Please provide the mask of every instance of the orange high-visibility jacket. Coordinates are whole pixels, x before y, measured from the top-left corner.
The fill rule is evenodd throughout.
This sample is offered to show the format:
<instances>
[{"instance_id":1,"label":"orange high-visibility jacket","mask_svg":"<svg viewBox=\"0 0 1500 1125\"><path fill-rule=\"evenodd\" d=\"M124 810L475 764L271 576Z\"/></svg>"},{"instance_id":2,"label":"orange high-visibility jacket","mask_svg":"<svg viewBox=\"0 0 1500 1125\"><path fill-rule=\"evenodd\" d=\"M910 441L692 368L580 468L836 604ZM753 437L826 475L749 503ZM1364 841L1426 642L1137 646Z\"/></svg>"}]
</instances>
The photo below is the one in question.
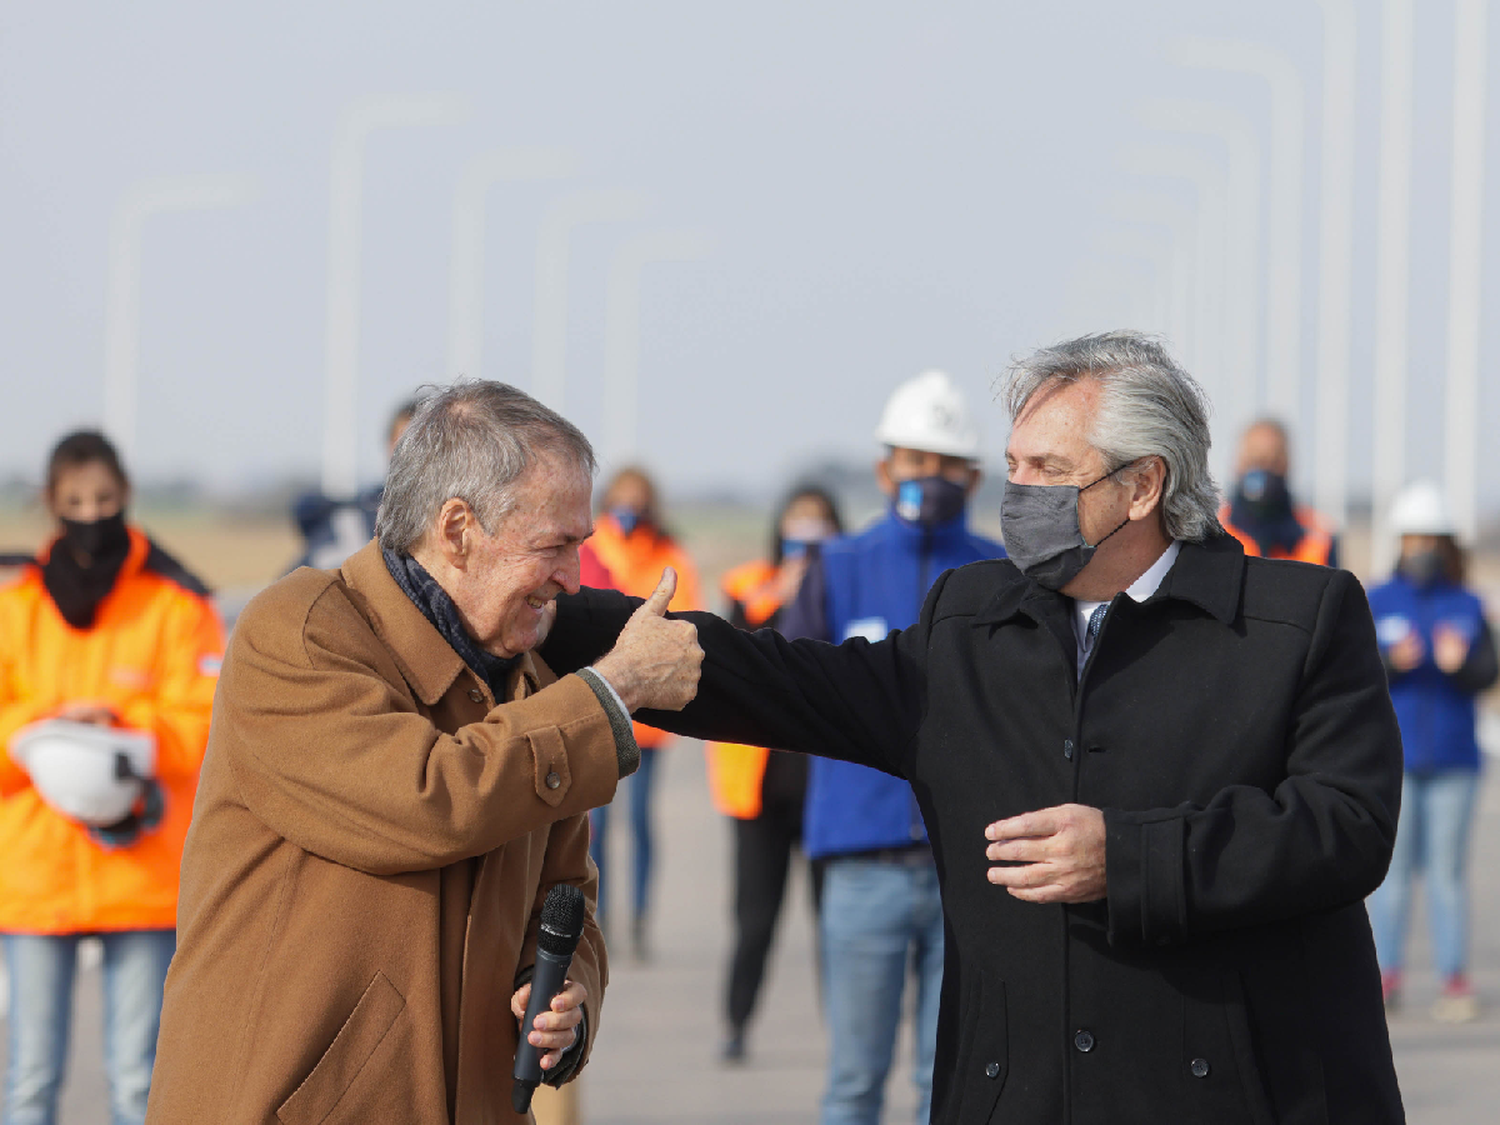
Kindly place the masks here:
<instances>
[{"instance_id":1,"label":"orange high-visibility jacket","mask_svg":"<svg viewBox=\"0 0 1500 1125\"><path fill-rule=\"evenodd\" d=\"M44 586L39 565L32 565L0 592L0 872L0 931L51 934L175 927L179 866L206 742L224 638L218 615L202 586L132 526L130 551L112 590L99 605L94 626L81 632L66 624ZM161 824L123 849L107 850L80 825L47 806L7 752L11 739L22 726L48 717L77 700L108 705L120 726L156 735L158 780L166 803Z\"/></svg>"},{"instance_id":2,"label":"orange high-visibility jacket","mask_svg":"<svg viewBox=\"0 0 1500 1125\"><path fill-rule=\"evenodd\" d=\"M1328 566L1334 541L1333 535L1316 512L1310 508L1297 506L1294 513L1305 534L1292 552L1287 552L1278 548L1274 549L1270 557L1289 559ZM1240 541L1247 556L1259 556L1262 552L1253 537L1229 523L1230 507L1224 504L1219 511L1219 520L1225 531Z\"/></svg>"},{"instance_id":3,"label":"orange high-visibility jacket","mask_svg":"<svg viewBox=\"0 0 1500 1125\"><path fill-rule=\"evenodd\" d=\"M617 590L631 596L646 598L655 590L666 566L672 566L677 574L677 588L668 608L673 611L691 611L701 609L697 571L690 558L676 542L653 527L639 525L626 537L612 517L607 512L599 517L588 543L611 576ZM638 744L644 748L659 747L670 737L653 728L636 722L634 729Z\"/></svg>"},{"instance_id":4,"label":"orange high-visibility jacket","mask_svg":"<svg viewBox=\"0 0 1500 1125\"><path fill-rule=\"evenodd\" d=\"M764 748L740 744L713 742L706 744L708 781L715 808L722 814L739 819L755 819L762 811L763 782L770 752ZM724 595L743 609L745 622L750 628L758 628L766 624L782 606L775 580L779 570L768 560L756 560L738 566L727 573L721 583Z\"/></svg>"}]
</instances>

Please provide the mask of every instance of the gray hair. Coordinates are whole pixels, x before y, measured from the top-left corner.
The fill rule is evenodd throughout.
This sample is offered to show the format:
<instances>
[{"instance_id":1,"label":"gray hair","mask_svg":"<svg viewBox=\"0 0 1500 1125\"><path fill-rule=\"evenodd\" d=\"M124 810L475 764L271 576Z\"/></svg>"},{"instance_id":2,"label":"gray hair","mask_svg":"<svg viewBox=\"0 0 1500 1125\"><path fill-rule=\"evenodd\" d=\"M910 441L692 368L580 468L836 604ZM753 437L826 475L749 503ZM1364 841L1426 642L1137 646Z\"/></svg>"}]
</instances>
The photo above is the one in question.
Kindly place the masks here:
<instances>
[{"instance_id":1,"label":"gray hair","mask_svg":"<svg viewBox=\"0 0 1500 1125\"><path fill-rule=\"evenodd\" d=\"M557 455L592 477L598 466L590 443L577 427L518 388L494 381L459 381L448 387L426 387L410 423L393 452L378 513L375 531L383 548L407 553L421 540L446 501L454 497L468 503L488 535L515 506L514 485L541 456Z\"/></svg>"},{"instance_id":2,"label":"gray hair","mask_svg":"<svg viewBox=\"0 0 1500 1125\"><path fill-rule=\"evenodd\" d=\"M1134 331L1117 331L1081 337L1041 349L1011 364L1001 394L1013 424L1035 392L1054 384L1094 380L1102 390L1089 441L1099 451L1112 477L1143 458L1160 457L1166 469L1160 508L1168 537L1196 542L1221 531L1217 515L1219 495L1208 466L1210 440L1208 399L1196 381L1172 359L1160 340Z\"/></svg>"}]
</instances>

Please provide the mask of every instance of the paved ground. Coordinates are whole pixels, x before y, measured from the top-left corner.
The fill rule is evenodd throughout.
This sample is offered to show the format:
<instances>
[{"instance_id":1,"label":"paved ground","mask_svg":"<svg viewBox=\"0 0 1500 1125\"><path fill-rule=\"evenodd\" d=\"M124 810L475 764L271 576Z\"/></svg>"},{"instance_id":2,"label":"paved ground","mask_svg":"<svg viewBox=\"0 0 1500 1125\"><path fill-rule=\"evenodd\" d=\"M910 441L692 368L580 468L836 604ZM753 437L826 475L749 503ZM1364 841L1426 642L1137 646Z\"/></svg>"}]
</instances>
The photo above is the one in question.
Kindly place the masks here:
<instances>
[{"instance_id":1,"label":"paved ground","mask_svg":"<svg viewBox=\"0 0 1500 1125\"><path fill-rule=\"evenodd\" d=\"M687 744L671 753L660 775L659 823L662 853L653 958L642 966L618 943L602 1039L584 1083L588 1125L785 1125L815 1121L825 1051L812 988L812 955L805 881L796 885L746 1066L727 1070L716 1061L722 970L728 919L728 830L708 807L701 752ZM1480 806L1476 872L1475 976L1487 1006L1482 1021L1462 1028L1434 1024L1425 1012L1437 985L1425 966L1425 937L1417 932L1406 1007L1392 1019L1392 1032L1410 1121L1424 1125L1490 1125L1500 1105L1500 880L1500 781L1493 770ZM65 1099L62 1125L92 1125L106 1120L99 1056L98 972L90 969L79 983L71 1085ZM893 1082L888 1122L909 1122L913 1103L905 1065ZM625 817L615 817L613 846L619 854L614 870L624 870Z\"/></svg>"}]
</instances>

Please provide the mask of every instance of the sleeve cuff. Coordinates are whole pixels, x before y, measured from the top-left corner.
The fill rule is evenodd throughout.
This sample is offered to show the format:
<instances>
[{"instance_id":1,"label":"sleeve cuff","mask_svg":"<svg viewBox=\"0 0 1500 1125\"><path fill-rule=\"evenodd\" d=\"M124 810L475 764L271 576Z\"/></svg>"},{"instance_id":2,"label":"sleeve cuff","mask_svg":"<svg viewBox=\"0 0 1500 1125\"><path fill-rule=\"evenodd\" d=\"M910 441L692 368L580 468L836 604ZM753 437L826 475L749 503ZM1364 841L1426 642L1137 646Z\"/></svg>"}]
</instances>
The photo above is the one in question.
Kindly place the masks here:
<instances>
[{"instance_id":1,"label":"sleeve cuff","mask_svg":"<svg viewBox=\"0 0 1500 1125\"><path fill-rule=\"evenodd\" d=\"M1106 810L1106 874L1109 940L1112 945L1132 947L1168 945L1185 939L1187 929L1183 862L1184 824L1180 818L1141 820L1115 810Z\"/></svg>"},{"instance_id":2,"label":"sleeve cuff","mask_svg":"<svg viewBox=\"0 0 1500 1125\"><path fill-rule=\"evenodd\" d=\"M640 763L640 750L635 738L630 716L618 694L608 681L591 666L579 670L578 674L589 686L607 713L612 733L614 737L620 778L628 776L636 771Z\"/></svg>"}]
</instances>

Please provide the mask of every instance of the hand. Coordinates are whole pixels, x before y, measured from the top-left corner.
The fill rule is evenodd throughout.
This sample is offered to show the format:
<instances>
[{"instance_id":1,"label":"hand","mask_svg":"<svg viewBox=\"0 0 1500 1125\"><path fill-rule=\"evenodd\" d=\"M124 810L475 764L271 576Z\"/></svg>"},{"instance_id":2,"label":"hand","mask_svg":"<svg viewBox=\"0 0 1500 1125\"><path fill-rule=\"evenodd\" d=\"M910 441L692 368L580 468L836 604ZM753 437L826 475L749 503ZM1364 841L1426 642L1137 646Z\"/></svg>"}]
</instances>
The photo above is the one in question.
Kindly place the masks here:
<instances>
[{"instance_id":1,"label":"hand","mask_svg":"<svg viewBox=\"0 0 1500 1125\"><path fill-rule=\"evenodd\" d=\"M1397 671L1408 672L1420 665L1424 657L1424 647L1420 636L1416 630L1412 628L1402 639L1391 646L1389 652L1390 663Z\"/></svg>"},{"instance_id":2,"label":"hand","mask_svg":"<svg viewBox=\"0 0 1500 1125\"><path fill-rule=\"evenodd\" d=\"M805 553L794 558L787 559L782 562L773 581L778 604L787 606L795 599L804 578L810 562L810 556Z\"/></svg>"},{"instance_id":3,"label":"hand","mask_svg":"<svg viewBox=\"0 0 1500 1125\"><path fill-rule=\"evenodd\" d=\"M113 711L106 705L98 702L76 701L64 706L57 714L57 718L75 722L104 727L113 726L115 717Z\"/></svg>"},{"instance_id":4,"label":"hand","mask_svg":"<svg viewBox=\"0 0 1500 1125\"><path fill-rule=\"evenodd\" d=\"M532 1045L546 1049L540 1060L542 1070L550 1070L559 1063L564 1053L577 1041L582 1015L581 1006L587 999L587 989L580 983L568 979L563 990L552 999L549 1009L538 1013L531 1029L522 1029ZM518 1021L524 1019L532 988L529 982L515 992L512 998L511 1009Z\"/></svg>"},{"instance_id":5,"label":"hand","mask_svg":"<svg viewBox=\"0 0 1500 1125\"><path fill-rule=\"evenodd\" d=\"M678 711L695 697L704 654L697 640L697 628L689 622L665 619L665 613L676 588L676 572L668 566L652 596L636 610L620 634L613 649L593 666L614 688L629 711L647 708Z\"/></svg>"},{"instance_id":6,"label":"hand","mask_svg":"<svg viewBox=\"0 0 1500 1125\"><path fill-rule=\"evenodd\" d=\"M1106 897L1105 837L1104 815L1099 809L1077 804L1066 804L1021 815L990 824L984 833L989 841L986 857L993 861L1010 861L1023 866L994 866L986 873L990 882L1006 887L1012 896L1033 903L1082 903Z\"/></svg>"},{"instance_id":7,"label":"hand","mask_svg":"<svg viewBox=\"0 0 1500 1125\"><path fill-rule=\"evenodd\" d=\"M1433 637L1433 657L1440 670L1450 675L1456 673L1463 665L1467 659L1470 648L1469 640L1462 631L1446 623L1435 626Z\"/></svg>"}]
</instances>

